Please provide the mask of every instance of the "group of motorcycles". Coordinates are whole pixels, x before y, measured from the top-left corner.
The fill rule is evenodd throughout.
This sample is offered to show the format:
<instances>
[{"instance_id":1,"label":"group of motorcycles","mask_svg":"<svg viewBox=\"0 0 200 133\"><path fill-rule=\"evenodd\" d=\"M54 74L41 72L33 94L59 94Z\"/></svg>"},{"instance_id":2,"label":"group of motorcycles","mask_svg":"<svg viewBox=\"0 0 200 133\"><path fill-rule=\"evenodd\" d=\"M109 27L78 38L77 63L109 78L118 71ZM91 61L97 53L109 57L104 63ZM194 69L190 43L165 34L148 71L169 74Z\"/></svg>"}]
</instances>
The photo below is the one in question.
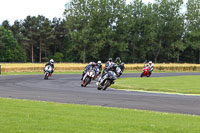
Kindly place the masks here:
<instances>
[{"instance_id":1,"label":"group of motorcycles","mask_svg":"<svg viewBox=\"0 0 200 133\"><path fill-rule=\"evenodd\" d=\"M122 64L117 65L115 71L111 70L110 70L106 72L103 71L102 75L101 76L101 71L98 67L94 67L94 68L87 71L84 76L82 80L81 86L84 87L86 87L92 80L96 80L97 78L97 89L100 90L105 90L112 84L114 84L114 80L115 80L121 76L123 72L125 67L124 68L124 63L120 63ZM52 73L53 68L49 65L46 65L44 69L44 79L47 80ZM143 71L140 76L140 77L147 76L145 77L150 77L151 75L150 71L149 73L150 68L148 66L144 65ZM103 70L108 69L109 65L106 65Z\"/></svg>"},{"instance_id":2,"label":"group of motorcycles","mask_svg":"<svg viewBox=\"0 0 200 133\"><path fill-rule=\"evenodd\" d=\"M105 71L107 68L108 70L109 65L107 65L104 67L104 71L103 72L101 76L101 71L97 68L94 67L94 69L88 70L85 74L82 80L81 86L84 87L86 87L92 80L96 80L97 78L97 89L100 90L105 90L112 84L114 84L114 80L115 80L121 76L124 70L124 63L122 63L116 66L116 70L115 71L111 70Z\"/></svg>"}]
</instances>

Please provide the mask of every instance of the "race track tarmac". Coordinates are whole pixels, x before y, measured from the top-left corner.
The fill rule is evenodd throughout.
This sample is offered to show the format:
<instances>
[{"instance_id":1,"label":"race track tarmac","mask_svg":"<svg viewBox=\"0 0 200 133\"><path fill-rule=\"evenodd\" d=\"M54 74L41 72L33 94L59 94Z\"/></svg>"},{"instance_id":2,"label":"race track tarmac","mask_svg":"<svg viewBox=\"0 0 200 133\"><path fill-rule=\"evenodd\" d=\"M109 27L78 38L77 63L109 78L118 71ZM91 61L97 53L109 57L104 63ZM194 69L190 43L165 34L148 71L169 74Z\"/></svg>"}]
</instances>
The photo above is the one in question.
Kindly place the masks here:
<instances>
[{"instance_id":1,"label":"race track tarmac","mask_svg":"<svg viewBox=\"0 0 200 133\"><path fill-rule=\"evenodd\" d=\"M96 81L92 81L87 87L81 87L80 74L68 74L64 75L54 75L48 80L43 80L43 75L29 75L7 76L0 76L0 97L4 97L22 99L38 100L43 101L48 101L64 103L82 104L91 105L98 105L102 106L115 107L136 109L158 111L163 112L167 112L180 113L187 114L200 115L200 96L185 95L169 94L151 93L143 92L134 92L118 90L113 89L109 88L105 91L100 91L96 89ZM189 75L200 75L200 73L153 73L152 77L174 76ZM134 73L132 74L125 74L121 77L138 77L139 79L140 73Z\"/></svg>"}]
</instances>

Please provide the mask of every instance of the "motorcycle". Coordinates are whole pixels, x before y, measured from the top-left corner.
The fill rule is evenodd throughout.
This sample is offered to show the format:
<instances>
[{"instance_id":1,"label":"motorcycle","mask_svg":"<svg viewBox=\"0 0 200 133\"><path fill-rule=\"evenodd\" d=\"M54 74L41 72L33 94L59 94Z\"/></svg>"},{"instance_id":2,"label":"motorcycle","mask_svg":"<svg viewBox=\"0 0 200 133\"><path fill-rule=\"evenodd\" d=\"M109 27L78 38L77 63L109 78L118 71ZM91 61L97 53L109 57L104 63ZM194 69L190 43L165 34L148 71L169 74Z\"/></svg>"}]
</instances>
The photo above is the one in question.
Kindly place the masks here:
<instances>
[{"instance_id":1,"label":"motorcycle","mask_svg":"<svg viewBox=\"0 0 200 133\"><path fill-rule=\"evenodd\" d=\"M99 82L96 84L98 85L97 89L100 90L105 90L112 84L114 84L114 80L118 79L117 78L117 74L116 76L115 72L111 71L107 71L109 72L107 73L100 79L99 78Z\"/></svg>"},{"instance_id":2,"label":"motorcycle","mask_svg":"<svg viewBox=\"0 0 200 133\"><path fill-rule=\"evenodd\" d=\"M52 68L50 65L47 65L44 70L44 79L47 80L51 73L53 69Z\"/></svg>"},{"instance_id":3,"label":"motorcycle","mask_svg":"<svg viewBox=\"0 0 200 133\"><path fill-rule=\"evenodd\" d=\"M150 77L150 75L149 68L150 70L149 66L144 66L143 71L144 72L142 72L140 77L147 76L145 77Z\"/></svg>"},{"instance_id":4,"label":"motorcycle","mask_svg":"<svg viewBox=\"0 0 200 133\"><path fill-rule=\"evenodd\" d=\"M91 81L93 78L93 81L96 77L95 70L93 69L88 71L87 71L83 78L81 85L82 87L86 87Z\"/></svg>"}]
</instances>

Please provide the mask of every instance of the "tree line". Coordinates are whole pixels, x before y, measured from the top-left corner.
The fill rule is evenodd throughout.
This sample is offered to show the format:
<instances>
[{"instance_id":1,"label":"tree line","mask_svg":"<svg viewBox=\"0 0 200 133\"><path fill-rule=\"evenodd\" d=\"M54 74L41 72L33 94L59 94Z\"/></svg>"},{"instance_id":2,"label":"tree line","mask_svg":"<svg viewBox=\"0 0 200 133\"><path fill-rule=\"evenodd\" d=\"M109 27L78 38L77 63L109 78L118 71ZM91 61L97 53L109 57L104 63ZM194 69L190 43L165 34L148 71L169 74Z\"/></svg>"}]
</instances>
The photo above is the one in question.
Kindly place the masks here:
<instances>
[{"instance_id":1,"label":"tree line","mask_svg":"<svg viewBox=\"0 0 200 133\"><path fill-rule=\"evenodd\" d=\"M64 19L56 18L50 20L44 16L40 15L36 16L28 16L23 20L20 21L16 20L13 25L10 25L8 20L3 21L0 27L0 62L43 62L52 58L57 62L87 62L100 60L104 62L110 57L114 58L119 57L126 63L131 63L142 62L145 60L151 60L155 62L177 62L200 63L200 0L188 0L185 11L183 13L183 0L157 0L153 3L144 4L141 0L133 0L130 4L126 4L126 0L72 0L64 6L66 6L64 13Z\"/></svg>"}]
</instances>

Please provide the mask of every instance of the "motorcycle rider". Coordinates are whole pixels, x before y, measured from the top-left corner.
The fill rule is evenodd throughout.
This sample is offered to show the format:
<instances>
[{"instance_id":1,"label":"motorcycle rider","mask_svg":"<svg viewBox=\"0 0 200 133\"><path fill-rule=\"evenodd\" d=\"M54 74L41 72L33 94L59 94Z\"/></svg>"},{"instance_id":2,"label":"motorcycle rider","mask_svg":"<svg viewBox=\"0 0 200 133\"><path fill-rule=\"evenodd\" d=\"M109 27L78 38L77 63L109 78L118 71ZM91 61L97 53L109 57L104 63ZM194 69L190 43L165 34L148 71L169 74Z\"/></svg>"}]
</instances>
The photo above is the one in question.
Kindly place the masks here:
<instances>
[{"instance_id":1,"label":"motorcycle rider","mask_svg":"<svg viewBox=\"0 0 200 133\"><path fill-rule=\"evenodd\" d=\"M51 76L54 71L54 60L53 59L49 59L51 60L45 64L45 67L49 65L52 67L52 72L50 72L49 76Z\"/></svg>"},{"instance_id":2,"label":"motorcycle rider","mask_svg":"<svg viewBox=\"0 0 200 133\"><path fill-rule=\"evenodd\" d=\"M98 61L97 63L97 67L99 70L98 76L99 75L100 75L102 70L102 66L101 61Z\"/></svg>"},{"instance_id":3,"label":"motorcycle rider","mask_svg":"<svg viewBox=\"0 0 200 133\"><path fill-rule=\"evenodd\" d=\"M154 63L153 65L152 61L150 61L148 62L149 72L149 77L151 75L154 68Z\"/></svg>"},{"instance_id":4,"label":"motorcycle rider","mask_svg":"<svg viewBox=\"0 0 200 133\"><path fill-rule=\"evenodd\" d=\"M94 69L95 71L95 76L96 74L96 67L95 69L96 63L94 62L90 62L85 68L83 72L81 80L83 80L84 75L86 74L88 70L90 70Z\"/></svg>"},{"instance_id":5,"label":"motorcycle rider","mask_svg":"<svg viewBox=\"0 0 200 133\"><path fill-rule=\"evenodd\" d=\"M108 66L114 63L112 59L113 58L109 58L109 59L106 64L108 64Z\"/></svg>"},{"instance_id":6,"label":"motorcycle rider","mask_svg":"<svg viewBox=\"0 0 200 133\"><path fill-rule=\"evenodd\" d=\"M100 83L102 77L103 79L104 75L105 75L109 72L107 71L113 71L117 76L117 70L116 72L117 65L118 64L114 63L112 64L105 69L104 70L104 74L103 72L101 79L100 77L99 82L100 84L104 82L103 81ZM111 84L114 84L114 80L113 83ZM97 84L98 84L98 83L97 82Z\"/></svg>"},{"instance_id":7,"label":"motorcycle rider","mask_svg":"<svg viewBox=\"0 0 200 133\"><path fill-rule=\"evenodd\" d=\"M120 57L117 57L115 61L115 63L119 66L121 63Z\"/></svg>"},{"instance_id":8,"label":"motorcycle rider","mask_svg":"<svg viewBox=\"0 0 200 133\"><path fill-rule=\"evenodd\" d=\"M121 62L121 61L120 57L117 57L115 61L115 62L118 66L118 68L119 66L122 72L123 72L125 68L124 66L124 62Z\"/></svg>"}]
</instances>

